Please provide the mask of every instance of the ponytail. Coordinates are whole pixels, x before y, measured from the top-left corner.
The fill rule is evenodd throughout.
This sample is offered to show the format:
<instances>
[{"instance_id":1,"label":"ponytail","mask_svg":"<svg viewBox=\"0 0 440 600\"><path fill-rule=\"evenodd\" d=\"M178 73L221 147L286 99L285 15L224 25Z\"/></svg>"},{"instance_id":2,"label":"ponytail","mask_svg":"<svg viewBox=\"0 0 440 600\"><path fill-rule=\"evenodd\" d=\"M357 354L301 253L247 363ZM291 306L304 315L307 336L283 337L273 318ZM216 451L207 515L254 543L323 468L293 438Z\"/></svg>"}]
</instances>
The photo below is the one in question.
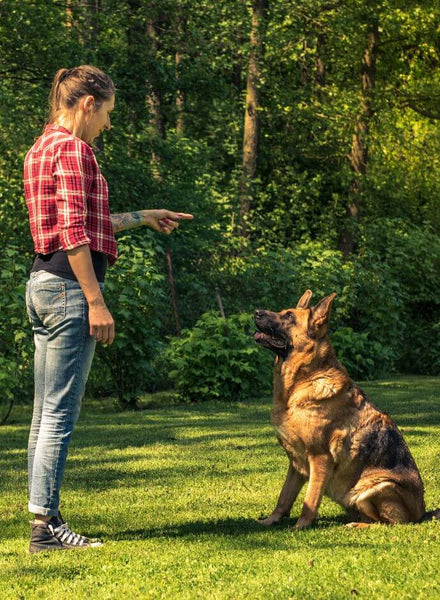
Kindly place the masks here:
<instances>
[{"instance_id":1,"label":"ponytail","mask_svg":"<svg viewBox=\"0 0 440 600\"><path fill-rule=\"evenodd\" d=\"M104 101L108 100L114 95L116 88L111 78L99 69L90 65L82 65L70 69L62 68L57 71L53 81L49 98L50 112L47 123L53 123L59 113L74 108L81 97L88 95L92 95L95 100L96 109L100 107Z\"/></svg>"}]
</instances>

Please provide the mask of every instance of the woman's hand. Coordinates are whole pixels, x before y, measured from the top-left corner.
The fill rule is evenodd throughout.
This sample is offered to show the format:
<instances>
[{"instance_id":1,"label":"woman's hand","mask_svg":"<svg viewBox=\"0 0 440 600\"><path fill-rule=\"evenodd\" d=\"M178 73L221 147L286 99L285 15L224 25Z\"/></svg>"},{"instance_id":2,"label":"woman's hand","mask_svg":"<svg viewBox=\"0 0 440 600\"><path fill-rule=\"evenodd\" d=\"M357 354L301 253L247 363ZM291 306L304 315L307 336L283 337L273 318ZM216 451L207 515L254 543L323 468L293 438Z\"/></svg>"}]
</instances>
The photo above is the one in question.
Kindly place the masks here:
<instances>
[{"instance_id":1,"label":"woman's hand","mask_svg":"<svg viewBox=\"0 0 440 600\"><path fill-rule=\"evenodd\" d=\"M88 304L89 311L89 332L98 342L111 345L115 336L115 332L114 321L106 305L95 274L90 253L90 249L88 245L85 245L66 251L70 265L81 287Z\"/></svg>"},{"instance_id":2,"label":"woman's hand","mask_svg":"<svg viewBox=\"0 0 440 600\"><path fill-rule=\"evenodd\" d=\"M155 230L164 233L168 235L179 226L179 219L193 219L193 214L179 213L164 209L158 209L156 210L149 210L145 211L146 215L146 224L153 228Z\"/></svg>"},{"instance_id":3,"label":"woman's hand","mask_svg":"<svg viewBox=\"0 0 440 600\"><path fill-rule=\"evenodd\" d=\"M97 342L110 345L113 343L115 335L115 327L113 317L106 306L102 297L89 303L89 319L90 335L94 337Z\"/></svg>"}]
</instances>

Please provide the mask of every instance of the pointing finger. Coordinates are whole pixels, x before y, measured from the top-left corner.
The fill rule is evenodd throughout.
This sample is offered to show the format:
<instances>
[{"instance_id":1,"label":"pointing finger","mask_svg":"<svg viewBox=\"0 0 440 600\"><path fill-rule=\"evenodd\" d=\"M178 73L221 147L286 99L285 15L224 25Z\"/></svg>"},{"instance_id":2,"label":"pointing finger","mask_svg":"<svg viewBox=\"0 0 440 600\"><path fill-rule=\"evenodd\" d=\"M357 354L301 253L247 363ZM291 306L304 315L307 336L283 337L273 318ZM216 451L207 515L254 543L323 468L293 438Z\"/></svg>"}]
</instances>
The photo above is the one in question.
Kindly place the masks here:
<instances>
[{"instance_id":1,"label":"pointing finger","mask_svg":"<svg viewBox=\"0 0 440 600\"><path fill-rule=\"evenodd\" d=\"M183 219L192 219L195 217L191 214L183 213L177 213L178 218Z\"/></svg>"}]
</instances>

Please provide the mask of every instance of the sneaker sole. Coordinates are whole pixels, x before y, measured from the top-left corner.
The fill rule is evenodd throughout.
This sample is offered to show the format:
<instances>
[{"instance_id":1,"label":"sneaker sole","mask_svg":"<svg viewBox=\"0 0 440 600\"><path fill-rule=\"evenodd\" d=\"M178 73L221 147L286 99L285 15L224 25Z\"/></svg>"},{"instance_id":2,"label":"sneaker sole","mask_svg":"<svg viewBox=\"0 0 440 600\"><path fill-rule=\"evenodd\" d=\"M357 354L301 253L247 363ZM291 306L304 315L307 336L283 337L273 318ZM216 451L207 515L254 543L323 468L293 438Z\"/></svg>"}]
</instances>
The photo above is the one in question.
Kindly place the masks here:
<instances>
[{"instance_id":1,"label":"sneaker sole","mask_svg":"<svg viewBox=\"0 0 440 600\"><path fill-rule=\"evenodd\" d=\"M73 550L85 550L104 546L103 543L96 542L87 545L79 546L61 546L57 547L39 548L33 548L29 547L29 553L33 554L37 553L46 552L60 551Z\"/></svg>"}]
</instances>

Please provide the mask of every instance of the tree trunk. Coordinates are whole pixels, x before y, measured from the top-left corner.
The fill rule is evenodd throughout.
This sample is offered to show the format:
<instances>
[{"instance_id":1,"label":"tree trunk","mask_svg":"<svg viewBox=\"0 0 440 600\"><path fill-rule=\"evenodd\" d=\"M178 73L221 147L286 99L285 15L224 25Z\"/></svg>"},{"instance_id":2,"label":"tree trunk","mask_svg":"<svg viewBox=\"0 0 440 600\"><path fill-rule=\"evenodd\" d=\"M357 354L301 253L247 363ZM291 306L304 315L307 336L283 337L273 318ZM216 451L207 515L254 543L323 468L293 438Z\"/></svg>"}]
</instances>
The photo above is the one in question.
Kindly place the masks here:
<instances>
[{"instance_id":1,"label":"tree trunk","mask_svg":"<svg viewBox=\"0 0 440 600\"><path fill-rule=\"evenodd\" d=\"M179 136L183 135L184 129L184 109L185 101L184 94L181 88L181 68L182 56L183 34L185 22L184 18L180 10L177 17L176 35L177 43L177 49L175 55L176 83L176 134Z\"/></svg>"},{"instance_id":2,"label":"tree trunk","mask_svg":"<svg viewBox=\"0 0 440 600\"><path fill-rule=\"evenodd\" d=\"M249 62L247 82L244 128L242 170L242 175L240 189L240 211L239 234L245 237L249 236L249 214L253 198L253 182L257 174L258 146L259 118L260 99L259 88L261 75L260 62L263 46L263 37L262 32L267 10L267 0L253 0L252 9L252 23L251 28Z\"/></svg>"},{"instance_id":3,"label":"tree trunk","mask_svg":"<svg viewBox=\"0 0 440 600\"><path fill-rule=\"evenodd\" d=\"M126 97L129 111L129 119L131 128L135 130L140 122L145 122L146 117L146 113L144 101L147 93L146 88L145 72L147 59L146 26L141 16L142 0L128 0L127 5L127 55L126 76L129 82L130 90ZM128 146L130 154L131 140L131 136L128 136Z\"/></svg>"},{"instance_id":4,"label":"tree trunk","mask_svg":"<svg viewBox=\"0 0 440 600\"><path fill-rule=\"evenodd\" d=\"M220 290L217 286L215 289L216 297L219 308L219 310L221 318L225 318L225 314L222 300L220 292Z\"/></svg>"},{"instance_id":5,"label":"tree trunk","mask_svg":"<svg viewBox=\"0 0 440 600\"><path fill-rule=\"evenodd\" d=\"M148 82L148 92L146 97L146 101L150 117L150 129L153 136L161 139L165 139L165 123L162 112L162 100L161 95L157 81L153 80ZM155 59L159 49L159 40L154 21L150 18L147 23L147 36L149 40L150 50L151 56ZM160 155L153 151L151 158L152 175L156 180L161 181L162 177L160 171Z\"/></svg>"},{"instance_id":6,"label":"tree trunk","mask_svg":"<svg viewBox=\"0 0 440 600\"><path fill-rule=\"evenodd\" d=\"M11 413L14 403L14 397L12 397L9 402L9 405L4 416L3 417L0 422L0 426L1 426L5 425Z\"/></svg>"},{"instance_id":7,"label":"tree trunk","mask_svg":"<svg viewBox=\"0 0 440 600\"><path fill-rule=\"evenodd\" d=\"M66 21L65 23L67 28L70 29L72 28L73 19L72 4L71 6L72 0L66 0Z\"/></svg>"},{"instance_id":8,"label":"tree trunk","mask_svg":"<svg viewBox=\"0 0 440 600\"><path fill-rule=\"evenodd\" d=\"M175 287L173 272L172 259L172 255L171 250L168 249L166 253L168 268L168 280L170 288L170 293L172 306L176 329L176 336L179 337L181 336L181 327L179 313L177 303L177 297Z\"/></svg>"},{"instance_id":9,"label":"tree trunk","mask_svg":"<svg viewBox=\"0 0 440 600\"><path fill-rule=\"evenodd\" d=\"M303 57L301 63L301 69L300 82L301 86L306 86L306 85L308 81L308 73L307 54L308 44L306 39L304 39L303 42Z\"/></svg>"},{"instance_id":10,"label":"tree trunk","mask_svg":"<svg viewBox=\"0 0 440 600\"><path fill-rule=\"evenodd\" d=\"M81 0L82 11L84 18L84 29L83 38L86 49L87 62L93 64L95 61L95 56L98 45L98 39L99 33L98 20L100 5L100 0Z\"/></svg>"},{"instance_id":11,"label":"tree trunk","mask_svg":"<svg viewBox=\"0 0 440 600\"><path fill-rule=\"evenodd\" d=\"M177 113L176 122L176 134L179 136L183 135L184 127L183 115L184 113L184 96L183 92L180 87L179 81L180 77L179 72L181 60L181 53L177 50L175 55L176 75L177 82L176 103L176 109Z\"/></svg>"},{"instance_id":12,"label":"tree trunk","mask_svg":"<svg viewBox=\"0 0 440 600\"><path fill-rule=\"evenodd\" d=\"M317 39L315 63L315 81L318 91L318 95L320 95L320 89L326 85L326 72L325 65L324 61L322 57L322 53L325 45L326 37L322 32L318 34Z\"/></svg>"},{"instance_id":13,"label":"tree trunk","mask_svg":"<svg viewBox=\"0 0 440 600\"><path fill-rule=\"evenodd\" d=\"M161 138L165 138L165 124L161 109L162 101L161 94L156 81L151 81L149 87L148 93L146 99L148 108L150 113L150 123L153 133ZM152 57L156 57L160 45L155 23L150 18L147 23L147 35L150 43L151 53Z\"/></svg>"},{"instance_id":14,"label":"tree trunk","mask_svg":"<svg viewBox=\"0 0 440 600\"><path fill-rule=\"evenodd\" d=\"M379 22L375 20L368 35L368 42L363 54L361 77L361 109L356 119L351 151L348 157L353 175L349 188L348 197L347 217L340 243L340 247L345 260L353 252L355 230L361 219L362 205L362 199L361 194L362 184L367 172L368 154L368 140L370 128L370 123L374 113L372 102L375 88L377 53L379 38Z\"/></svg>"}]
</instances>

